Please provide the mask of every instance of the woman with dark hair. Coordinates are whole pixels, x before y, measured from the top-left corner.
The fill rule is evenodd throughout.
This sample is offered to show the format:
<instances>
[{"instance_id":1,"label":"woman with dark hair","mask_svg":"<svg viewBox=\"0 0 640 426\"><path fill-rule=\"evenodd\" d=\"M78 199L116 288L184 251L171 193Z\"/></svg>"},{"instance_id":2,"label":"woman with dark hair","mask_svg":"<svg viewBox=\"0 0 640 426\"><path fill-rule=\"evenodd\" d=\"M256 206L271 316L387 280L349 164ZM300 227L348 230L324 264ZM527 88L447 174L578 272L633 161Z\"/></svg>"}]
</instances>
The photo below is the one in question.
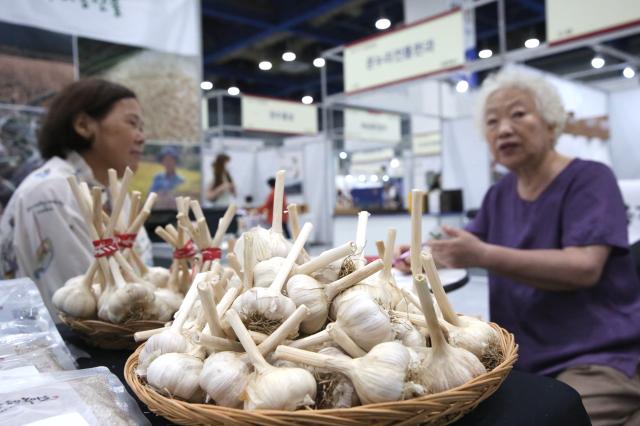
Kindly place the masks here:
<instances>
[{"instance_id":1,"label":"woman with dark hair","mask_svg":"<svg viewBox=\"0 0 640 426\"><path fill-rule=\"evenodd\" d=\"M0 277L5 278L30 276L37 284L45 302L52 312L51 295L70 278L85 273L93 258L92 239L67 180L70 175L89 185L106 187L108 183L108 169L114 168L121 177L127 167L136 170L141 157L144 143L142 111L135 94L125 86L99 79L85 79L67 86L54 98L40 130L38 141L40 152L46 163L28 175L15 192L9 202L0 222ZM150 261L150 245L147 235L142 230L136 242L136 247L146 261Z\"/></svg>"},{"instance_id":2,"label":"woman with dark hair","mask_svg":"<svg viewBox=\"0 0 640 426\"><path fill-rule=\"evenodd\" d=\"M235 188L232 177L226 169L226 168L231 158L227 155L223 153L218 155L212 164L214 178L212 184L207 191L206 198L216 207L221 207L226 208L232 201L236 194Z\"/></svg>"}]
</instances>

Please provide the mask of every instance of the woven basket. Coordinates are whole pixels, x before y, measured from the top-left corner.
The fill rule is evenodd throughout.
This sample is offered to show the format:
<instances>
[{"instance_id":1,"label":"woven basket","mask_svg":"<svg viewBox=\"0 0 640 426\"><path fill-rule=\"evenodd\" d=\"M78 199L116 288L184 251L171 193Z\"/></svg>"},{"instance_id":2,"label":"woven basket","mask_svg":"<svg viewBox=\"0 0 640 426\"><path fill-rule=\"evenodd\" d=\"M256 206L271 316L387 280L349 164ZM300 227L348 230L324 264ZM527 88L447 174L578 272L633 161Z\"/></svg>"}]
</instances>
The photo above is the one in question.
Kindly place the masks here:
<instances>
[{"instance_id":1,"label":"woven basket","mask_svg":"<svg viewBox=\"0 0 640 426\"><path fill-rule=\"evenodd\" d=\"M475 378L462 386L443 392L409 400L365 405L346 409L301 410L295 411L263 410L248 411L217 406L209 404L195 404L165 397L150 387L134 373L142 346L127 359L124 373L126 381L141 401L145 403L151 411L175 423L185 425L210 425L214 424L237 425L287 425L296 424L319 425L381 425L385 424L404 425L426 424L431 425L446 425L459 419L496 391L511 369L517 358L517 347L512 334L492 323L492 327L498 331L503 358L499 365L491 371Z\"/></svg>"},{"instance_id":2,"label":"woven basket","mask_svg":"<svg viewBox=\"0 0 640 426\"><path fill-rule=\"evenodd\" d=\"M80 319L71 317L59 312L59 317L65 324L78 333L85 342L92 346L107 349L135 349L140 343L134 341L133 334L137 332L164 327L165 322L156 320L133 320L120 324L116 324L94 319Z\"/></svg>"}]
</instances>

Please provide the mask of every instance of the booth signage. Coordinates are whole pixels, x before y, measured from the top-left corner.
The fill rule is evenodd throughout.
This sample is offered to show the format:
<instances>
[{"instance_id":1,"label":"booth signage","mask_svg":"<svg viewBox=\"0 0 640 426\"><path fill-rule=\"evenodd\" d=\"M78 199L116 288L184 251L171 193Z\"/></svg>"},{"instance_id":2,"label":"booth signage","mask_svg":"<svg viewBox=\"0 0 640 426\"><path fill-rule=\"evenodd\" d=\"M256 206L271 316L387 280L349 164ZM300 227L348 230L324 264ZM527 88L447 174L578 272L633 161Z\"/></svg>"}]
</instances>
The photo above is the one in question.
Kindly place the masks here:
<instances>
[{"instance_id":1,"label":"booth signage","mask_svg":"<svg viewBox=\"0 0 640 426\"><path fill-rule=\"evenodd\" d=\"M0 0L0 21L35 27L47 30L121 44L137 46L184 55L200 56L199 12L198 2L193 0L83 0L79 1L57 0Z\"/></svg>"},{"instance_id":2,"label":"booth signage","mask_svg":"<svg viewBox=\"0 0 640 426\"><path fill-rule=\"evenodd\" d=\"M428 75L462 66L465 60L464 28L463 13L458 9L404 27L393 31L346 46L344 52L344 76L345 92L355 92Z\"/></svg>"},{"instance_id":3,"label":"booth signage","mask_svg":"<svg viewBox=\"0 0 640 426\"><path fill-rule=\"evenodd\" d=\"M436 155L440 154L442 150L441 145L441 132L431 132L427 133L416 134L412 135L412 147L414 155Z\"/></svg>"},{"instance_id":4,"label":"booth signage","mask_svg":"<svg viewBox=\"0 0 640 426\"><path fill-rule=\"evenodd\" d=\"M385 149L357 152L353 153L351 159L352 164L361 163L366 163L386 161L391 160L394 156L394 150L391 148L385 148Z\"/></svg>"},{"instance_id":5,"label":"booth signage","mask_svg":"<svg viewBox=\"0 0 640 426\"><path fill-rule=\"evenodd\" d=\"M290 134L314 134L318 133L317 107L294 102L254 96L243 95L241 99L241 125L245 130L270 132Z\"/></svg>"},{"instance_id":6,"label":"booth signage","mask_svg":"<svg viewBox=\"0 0 640 426\"><path fill-rule=\"evenodd\" d=\"M640 23L640 2L636 0L617 0L613 3L600 0L546 0L546 11L547 41L551 44L556 44L590 36L600 33L614 30Z\"/></svg>"},{"instance_id":7,"label":"booth signage","mask_svg":"<svg viewBox=\"0 0 640 426\"><path fill-rule=\"evenodd\" d=\"M344 110L344 134L346 139L365 141L396 143L400 142L401 138L401 116L394 114L373 112L351 109Z\"/></svg>"}]
</instances>

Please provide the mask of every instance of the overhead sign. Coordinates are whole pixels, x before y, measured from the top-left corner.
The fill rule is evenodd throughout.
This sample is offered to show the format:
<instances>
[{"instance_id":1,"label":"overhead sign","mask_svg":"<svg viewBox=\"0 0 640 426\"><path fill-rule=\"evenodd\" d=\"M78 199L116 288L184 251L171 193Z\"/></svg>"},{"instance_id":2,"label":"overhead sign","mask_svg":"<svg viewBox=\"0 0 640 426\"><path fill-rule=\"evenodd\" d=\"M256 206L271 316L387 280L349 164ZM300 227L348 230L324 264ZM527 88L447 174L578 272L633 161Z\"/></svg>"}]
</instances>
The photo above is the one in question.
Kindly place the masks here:
<instances>
[{"instance_id":1,"label":"overhead sign","mask_svg":"<svg viewBox=\"0 0 640 426\"><path fill-rule=\"evenodd\" d=\"M346 46L344 53L344 76L345 92L355 92L428 75L462 66L465 60L464 28L462 11L458 9L453 11L426 19L393 31Z\"/></svg>"},{"instance_id":2,"label":"overhead sign","mask_svg":"<svg viewBox=\"0 0 640 426\"><path fill-rule=\"evenodd\" d=\"M352 154L351 161L352 164L361 163L367 163L385 161L391 160L394 156L394 150L390 148L385 148L385 149L365 151L361 152L355 152Z\"/></svg>"},{"instance_id":3,"label":"overhead sign","mask_svg":"<svg viewBox=\"0 0 640 426\"><path fill-rule=\"evenodd\" d=\"M345 109L344 114L344 135L346 139L352 139L362 141L397 143L401 141L401 117L395 114L383 113L352 109Z\"/></svg>"},{"instance_id":4,"label":"overhead sign","mask_svg":"<svg viewBox=\"0 0 640 426\"><path fill-rule=\"evenodd\" d=\"M122 44L149 48L178 54L195 56L200 55L200 20L198 2L194 0L116 0L108 1L28 0L0 0L0 21L29 26L52 31Z\"/></svg>"},{"instance_id":5,"label":"overhead sign","mask_svg":"<svg viewBox=\"0 0 640 426\"><path fill-rule=\"evenodd\" d=\"M546 0L546 13L547 41L551 44L556 44L568 41L622 28L640 23L640 2L636 0L617 0L610 2L599 0Z\"/></svg>"},{"instance_id":6,"label":"overhead sign","mask_svg":"<svg viewBox=\"0 0 640 426\"><path fill-rule=\"evenodd\" d=\"M314 134L318 133L318 128L317 107L310 105L305 105L297 102L280 100L255 96L243 95L241 99L241 124L243 128L247 130L292 134Z\"/></svg>"},{"instance_id":7,"label":"overhead sign","mask_svg":"<svg viewBox=\"0 0 640 426\"><path fill-rule=\"evenodd\" d=\"M441 145L441 132L432 132L426 133L416 134L412 135L412 147L414 155L436 155L440 154L442 150Z\"/></svg>"}]
</instances>

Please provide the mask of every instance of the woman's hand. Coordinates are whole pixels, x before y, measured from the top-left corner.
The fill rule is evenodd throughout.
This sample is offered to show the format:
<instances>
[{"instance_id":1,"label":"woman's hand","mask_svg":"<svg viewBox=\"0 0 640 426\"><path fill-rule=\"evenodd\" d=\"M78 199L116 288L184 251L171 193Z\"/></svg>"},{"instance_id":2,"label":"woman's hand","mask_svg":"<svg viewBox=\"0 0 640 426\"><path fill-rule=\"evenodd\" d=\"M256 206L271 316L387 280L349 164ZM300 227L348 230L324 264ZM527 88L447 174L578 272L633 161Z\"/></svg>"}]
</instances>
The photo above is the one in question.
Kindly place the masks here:
<instances>
[{"instance_id":1,"label":"woman's hand","mask_svg":"<svg viewBox=\"0 0 640 426\"><path fill-rule=\"evenodd\" d=\"M474 235L464 230L452 228L442 225L442 229L449 238L444 240L430 240L428 244L432 250L433 256L436 262L448 268L462 268L482 266L487 244L482 241Z\"/></svg>"}]
</instances>

